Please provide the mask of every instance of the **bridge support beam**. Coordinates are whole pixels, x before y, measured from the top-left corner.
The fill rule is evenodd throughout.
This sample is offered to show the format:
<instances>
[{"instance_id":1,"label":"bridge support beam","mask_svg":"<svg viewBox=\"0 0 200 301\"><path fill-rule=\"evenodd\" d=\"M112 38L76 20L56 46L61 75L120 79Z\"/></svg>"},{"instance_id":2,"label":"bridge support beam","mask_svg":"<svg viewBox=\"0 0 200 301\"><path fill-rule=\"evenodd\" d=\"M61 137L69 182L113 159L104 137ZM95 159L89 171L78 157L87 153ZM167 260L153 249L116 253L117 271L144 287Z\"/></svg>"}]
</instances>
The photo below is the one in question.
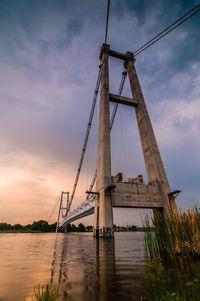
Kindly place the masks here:
<instances>
[{"instance_id":1,"label":"bridge support beam","mask_svg":"<svg viewBox=\"0 0 200 301\"><path fill-rule=\"evenodd\" d=\"M110 119L109 96L109 69L108 65L109 51L109 45L102 45L102 70L101 79L100 102L99 124L98 143L98 151L97 174L97 184L96 190L99 194L99 198L96 202L95 209L94 232L94 236L109 237L113 237L113 212L111 198L111 194L109 190L111 183L111 158L110 135Z\"/></svg>"},{"instance_id":2,"label":"bridge support beam","mask_svg":"<svg viewBox=\"0 0 200 301\"><path fill-rule=\"evenodd\" d=\"M163 212L165 216L169 215L170 210L175 213L177 212L177 208L175 202L173 198L168 198L171 191L165 171L162 161L152 126L143 95L137 75L136 70L134 64L134 58L132 52L127 52L126 55L125 65L127 68L131 89L133 98L138 102L138 106L135 107L136 115L139 131L143 152L146 168L147 173L149 182L154 181L159 182L161 189L161 194L163 202Z\"/></svg>"}]
</instances>

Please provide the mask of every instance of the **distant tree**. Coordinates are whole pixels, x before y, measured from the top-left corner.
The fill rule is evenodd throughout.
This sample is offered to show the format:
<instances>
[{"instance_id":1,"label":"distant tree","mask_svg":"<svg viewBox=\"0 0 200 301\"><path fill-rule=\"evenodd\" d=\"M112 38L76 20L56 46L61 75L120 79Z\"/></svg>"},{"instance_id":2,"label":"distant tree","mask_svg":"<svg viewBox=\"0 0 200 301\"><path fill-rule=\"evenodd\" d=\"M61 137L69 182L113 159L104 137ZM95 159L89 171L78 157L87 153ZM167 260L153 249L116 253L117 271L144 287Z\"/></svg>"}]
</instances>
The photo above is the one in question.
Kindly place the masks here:
<instances>
[{"instance_id":1,"label":"distant tree","mask_svg":"<svg viewBox=\"0 0 200 301\"><path fill-rule=\"evenodd\" d=\"M67 232L72 232L72 228L71 224L67 224Z\"/></svg>"},{"instance_id":2,"label":"distant tree","mask_svg":"<svg viewBox=\"0 0 200 301\"><path fill-rule=\"evenodd\" d=\"M73 232L78 232L78 228L73 224L72 225L72 229L71 227L72 231Z\"/></svg>"},{"instance_id":3,"label":"distant tree","mask_svg":"<svg viewBox=\"0 0 200 301\"><path fill-rule=\"evenodd\" d=\"M33 229L32 228L32 225L30 224L28 224L24 226L24 229L29 230Z\"/></svg>"},{"instance_id":4,"label":"distant tree","mask_svg":"<svg viewBox=\"0 0 200 301\"><path fill-rule=\"evenodd\" d=\"M54 224L50 224L49 227L49 231L51 232L55 232L56 230L57 223L52 223Z\"/></svg>"},{"instance_id":5,"label":"distant tree","mask_svg":"<svg viewBox=\"0 0 200 301\"><path fill-rule=\"evenodd\" d=\"M138 226L133 225L129 228L131 229L129 230L136 231L137 227Z\"/></svg>"},{"instance_id":6,"label":"distant tree","mask_svg":"<svg viewBox=\"0 0 200 301\"><path fill-rule=\"evenodd\" d=\"M78 232L85 232L85 227L81 222L78 226Z\"/></svg>"},{"instance_id":7,"label":"distant tree","mask_svg":"<svg viewBox=\"0 0 200 301\"><path fill-rule=\"evenodd\" d=\"M12 228L11 225L12 224L4 223L0 223L0 230L10 230Z\"/></svg>"},{"instance_id":8,"label":"distant tree","mask_svg":"<svg viewBox=\"0 0 200 301\"><path fill-rule=\"evenodd\" d=\"M15 230L22 230L23 228L23 226L22 225L17 223L18 224L16 224L11 227Z\"/></svg>"},{"instance_id":9,"label":"distant tree","mask_svg":"<svg viewBox=\"0 0 200 301\"><path fill-rule=\"evenodd\" d=\"M90 232L93 230L93 226L91 225L87 226L86 225L86 229L89 233Z\"/></svg>"},{"instance_id":10,"label":"distant tree","mask_svg":"<svg viewBox=\"0 0 200 301\"><path fill-rule=\"evenodd\" d=\"M32 225L32 230L40 231L45 232L49 232L49 226L47 221L41 220L37 222L34 221Z\"/></svg>"},{"instance_id":11,"label":"distant tree","mask_svg":"<svg viewBox=\"0 0 200 301\"><path fill-rule=\"evenodd\" d=\"M115 232L117 228L117 227L114 223L113 228Z\"/></svg>"}]
</instances>

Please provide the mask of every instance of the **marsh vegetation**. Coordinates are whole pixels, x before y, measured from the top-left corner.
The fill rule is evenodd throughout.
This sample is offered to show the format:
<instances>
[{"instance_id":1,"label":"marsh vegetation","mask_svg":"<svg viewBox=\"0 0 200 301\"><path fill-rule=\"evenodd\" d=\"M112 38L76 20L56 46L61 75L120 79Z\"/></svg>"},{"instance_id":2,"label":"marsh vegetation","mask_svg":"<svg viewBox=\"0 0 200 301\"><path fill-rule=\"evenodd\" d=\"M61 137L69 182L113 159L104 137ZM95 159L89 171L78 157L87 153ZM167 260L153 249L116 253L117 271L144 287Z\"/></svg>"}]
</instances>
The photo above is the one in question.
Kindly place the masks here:
<instances>
[{"instance_id":1,"label":"marsh vegetation","mask_svg":"<svg viewBox=\"0 0 200 301\"><path fill-rule=\"evenodd\" d=\"M161 300L190 301L199 300L200 292L200 209L196 207L194 209L183 212L179 211L179 213L175 215L171 214L166 220L159 213L152 219L147 217L145 221L145 226L151 230L152 224L156 232L148 231L145 234L145 246L146 254L150 261L145 268L145 276L144 276L146 296L146 300L152 301Z\"/></svg>"}]
</instances>

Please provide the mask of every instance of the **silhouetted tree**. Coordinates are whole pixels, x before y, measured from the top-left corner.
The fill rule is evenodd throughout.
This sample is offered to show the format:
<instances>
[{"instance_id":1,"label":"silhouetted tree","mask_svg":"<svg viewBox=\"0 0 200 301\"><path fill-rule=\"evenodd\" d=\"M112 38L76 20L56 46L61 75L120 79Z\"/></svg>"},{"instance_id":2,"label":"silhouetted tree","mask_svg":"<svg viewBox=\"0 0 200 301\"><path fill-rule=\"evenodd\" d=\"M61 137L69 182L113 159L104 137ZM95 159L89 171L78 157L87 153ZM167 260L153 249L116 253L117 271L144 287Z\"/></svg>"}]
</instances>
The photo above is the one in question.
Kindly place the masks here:
<instances>
[{"instance_id":1,"label":"silhouetted tree","mask_svg":"<svg viewBox=\"0 0 200 301\"><path fill-rule=\"evenodd\" d=\"M78 226L78 232L85 232L85 227L81 222Z\"/></svg>"},{"instance_id":2,"label":"silhouetted tree","mask_svg":"<svg viewBox=\"0 0 200 301\"><path fill-rule=\"evenodd\" d=\"M49 226L47 221L41 220L37 222L34 221L32 225L32 230L36 230L44 232L49 232Z\"/></svg>"},{"instance_id":3,"label":"silhouetted tree","mask_svg":"<svg viewBox=\"0 0 200 301\"><path fill-rule=\"evenodd\" d=\"M89 232L93 230L93 226L89 225L90 226L86 226L87 231L89 231Z\"/></svg>"},{"instance_id":4,"label":"silhouetted tree","mask_svg":"<svg viewBox=\"0 0 200 301\"><path fill-rule=\"evenodd\" d=\"M71 224L67 224L67 232L72 232L72 228Z\"/></svg>"},{"instance_id":5,"label":"silhouetted tree","mask_svg":"<svg viewBox=\"0 0 200 301\"><path fill-rule=\"evenodd\" d=\"M78 231L77 227L73 224L72 225L72 232L78 232Z\"/></svg>"},{"instance_id":6,"label":"silhouetted tree","mask_svg":"<svg viewBox=\"0 0 200 301\"><path fill-rule=\"evenodd\" d=\"M137 226L133 225L129 228L133 231L135 231L137 228Z\"/></svg>"},{"instance_id":7,"label":"silhouetted tree","mask_svg":"<svg viewBox=\"0 0 200 301\"><path fill-rule=\"evenodd\" d=\"M24 227L20 224L16 223L18 224L16 224L11 227L15 230L22 230Z\"/></svg>"},{"instance_id":8,"label":"silhouetted tree","mask_svg":"<svg viewBox=\"0 0 200 301\"><path fill-rule=\"evenodd\" d=\"M11 229L11 225L7 223L0 223L0 230L10 230Z\"/></svg>"},{"instance_id":9,"label":"silhouetted tree","mask_svg":"<svg viewBox=\"0 0 200 301\"><path fill-rule=\"evenodd\" d=\"M56 231L56 227L57 223L52 223L54 224L50 224L48 227L50 232L55 232Z\"/></svg>"},{"instance_id":10,"label":"silhouetted tree","mask_svg":"<svg viewBox=\"0 0 200 301\"><path fill-rule=\"evenodd\" d=\"M32 229L32 225L30 224L28 224L23 227L25 230L31 230Z\"/></svg>"}]
</instances>

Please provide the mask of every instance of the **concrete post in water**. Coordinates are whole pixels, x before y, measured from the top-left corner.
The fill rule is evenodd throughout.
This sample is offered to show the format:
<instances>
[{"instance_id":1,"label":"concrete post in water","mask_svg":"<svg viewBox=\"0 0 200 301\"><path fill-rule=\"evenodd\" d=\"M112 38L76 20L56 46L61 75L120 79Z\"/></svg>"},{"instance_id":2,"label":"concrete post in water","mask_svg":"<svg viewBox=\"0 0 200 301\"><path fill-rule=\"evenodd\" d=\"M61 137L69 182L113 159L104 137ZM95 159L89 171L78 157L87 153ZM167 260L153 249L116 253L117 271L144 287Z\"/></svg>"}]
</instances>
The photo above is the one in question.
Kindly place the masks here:
<instances>
[{"instance_id":1,"label":"concrete post in water","mask_svg":"<svg viewBox=\"0 0 200 301\"><path fill-rule=\"evenodd\" d=\"M113 213L110 190L111 186L111 158L110 135L110 120L109 97L109 76L108 57L109 45L103 44L101 51L102 67L101 81L100 100L99 126L98 141L98 151L97 174L97 179L96 190L99 194L98 202L96 201L95 213L94 236L109 237L113 237Z\"/></svg>"},{"instance_id":2,"label":"concrete post in water","mask_svg":"<svg viewBox=\"0 0 200 301\"><path fill-rule=\"evenodd\" d=\"M165 216L168 216L170 209L176 214L177 210L176 205L173 197L169 198L169 194L171 191L165 171L162 161L152 126L143 95L137 75L136 70L134 64L134 60L133 53L127 51L126 55L125 66L127 68L131 89L133 98L138 102L138 106L135 108L140 137L142 146L145 163L149 182L158 181L160 185L161 193L163 201L164 212L163 212Z\"/></svg>"}]
</instances>

